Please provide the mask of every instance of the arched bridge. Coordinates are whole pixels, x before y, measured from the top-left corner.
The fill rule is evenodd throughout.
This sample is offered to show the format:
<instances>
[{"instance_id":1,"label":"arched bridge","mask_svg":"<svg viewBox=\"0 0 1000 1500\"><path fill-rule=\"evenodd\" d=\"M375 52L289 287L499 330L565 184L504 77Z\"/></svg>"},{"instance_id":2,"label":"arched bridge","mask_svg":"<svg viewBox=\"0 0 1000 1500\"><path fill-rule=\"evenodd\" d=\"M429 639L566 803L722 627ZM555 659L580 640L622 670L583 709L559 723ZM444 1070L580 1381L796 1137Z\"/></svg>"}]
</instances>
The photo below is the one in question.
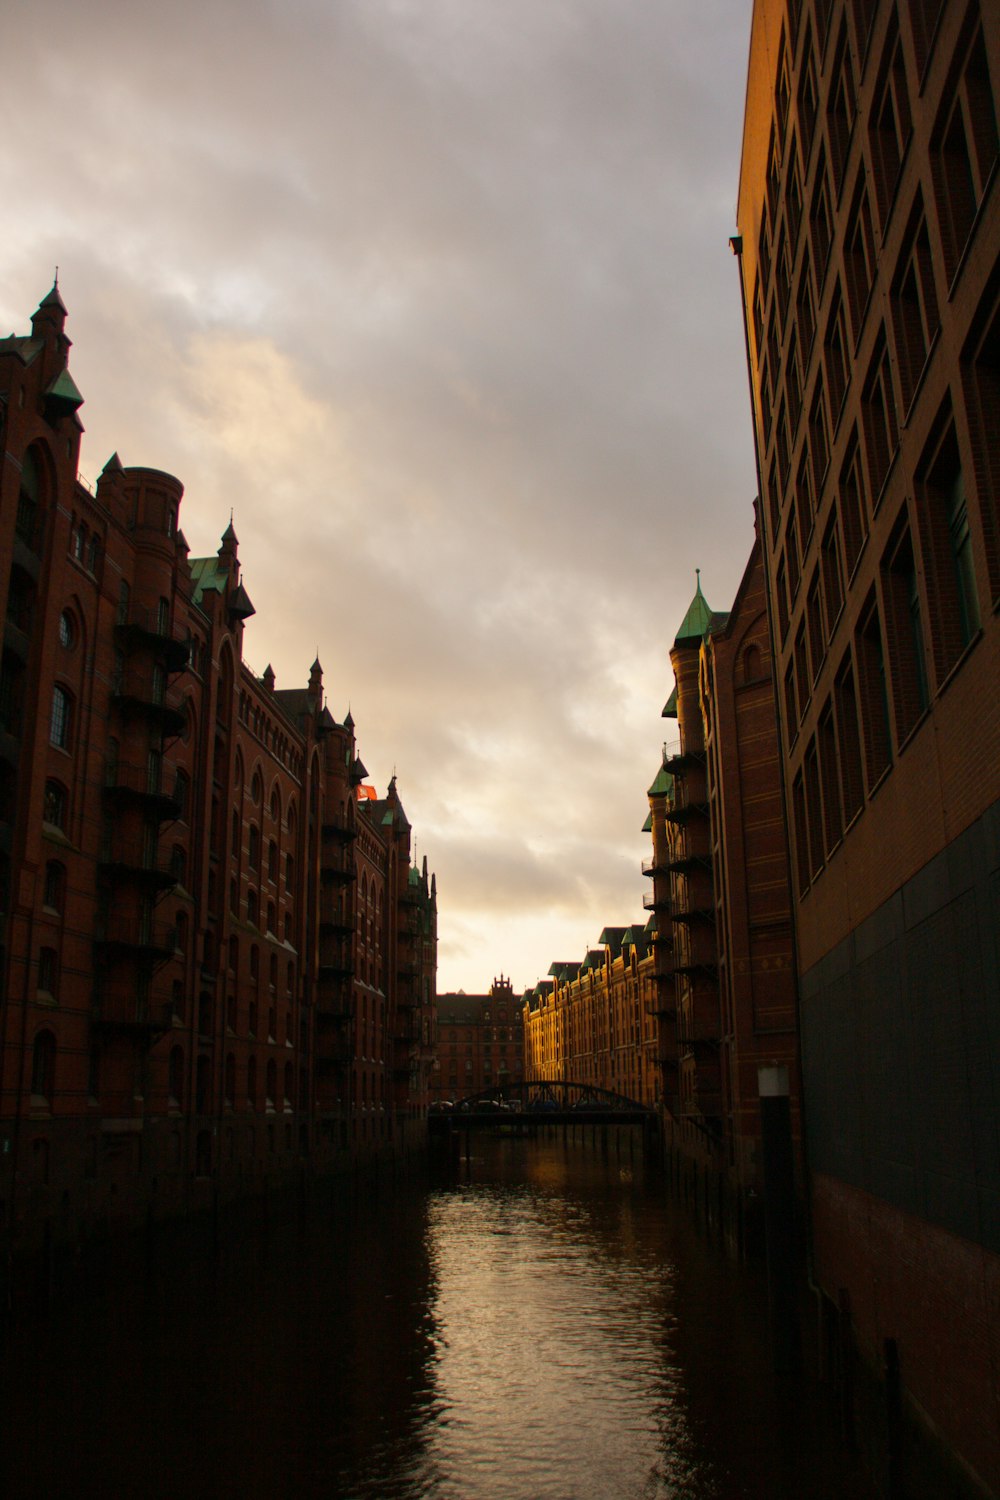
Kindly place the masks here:
<instances>
[{"instance_id":1,"label":"arched bridge","mask_svg":"<svg viewBox=\"0 0 1000 1500\"><path fill-rule=\"evenodd\" d=\"M650 1107L619 1093L571 1080L532 1080L482 1090L450 1104L434 1103L428 1117L431 1131L502 1124L636 1124L645 1126L655 1119L655 1111Z\"/></svg>"}]
</instances>

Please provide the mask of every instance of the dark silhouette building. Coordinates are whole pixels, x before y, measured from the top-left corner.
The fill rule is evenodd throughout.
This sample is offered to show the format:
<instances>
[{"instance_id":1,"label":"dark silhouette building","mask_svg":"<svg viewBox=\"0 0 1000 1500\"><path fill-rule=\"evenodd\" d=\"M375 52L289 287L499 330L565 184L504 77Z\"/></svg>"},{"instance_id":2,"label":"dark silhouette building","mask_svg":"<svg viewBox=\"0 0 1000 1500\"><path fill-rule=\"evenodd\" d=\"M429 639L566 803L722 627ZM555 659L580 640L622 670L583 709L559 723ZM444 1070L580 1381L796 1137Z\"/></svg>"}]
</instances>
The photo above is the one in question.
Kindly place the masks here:
<instances>
[{"instance_id":1,"label":"dark silhouette building","mask_svg":"<svg viewBox=\"0 0 1000 1500\"><path fill-rule=\"evenodd\" d=\"M319 661L302 689L278 690L270 667L258 679L242 658L245 622L253 615L231 523L215 556L192 559L180 527L182 486L169 475L109 460L93 493L77 477L81 397L69 373L65 308L55 287L33 317L31 335L0 340L0 598L4 617L0 722L0 1228L13 1251L73 1245L118 1225L177 1213L353 1159L364 1151L401 1149L427 1102L435 1005L436 891L411 862L410 831L393 783L382 802L365 793L351 717L338 723L327 709Z\"/></svg>"}]
</instances>

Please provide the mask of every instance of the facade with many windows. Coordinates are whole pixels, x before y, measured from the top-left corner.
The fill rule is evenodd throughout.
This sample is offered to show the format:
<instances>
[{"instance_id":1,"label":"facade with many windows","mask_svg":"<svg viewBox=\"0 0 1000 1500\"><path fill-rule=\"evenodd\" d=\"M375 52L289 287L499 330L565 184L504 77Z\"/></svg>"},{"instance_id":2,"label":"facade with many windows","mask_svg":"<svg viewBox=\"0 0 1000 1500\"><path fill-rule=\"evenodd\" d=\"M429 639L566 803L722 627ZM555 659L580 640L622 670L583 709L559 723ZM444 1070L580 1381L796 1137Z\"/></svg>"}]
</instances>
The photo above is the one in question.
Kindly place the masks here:
<instances>
[{"instance_id":1,"label":"facade with many windows","mask_svg":"<svg viewBox=\"0 0 1000 1500\"><path fill-rule=\"evenodd\" d=\"M523 1029L520 1003L515 1001L510 980L501 974L485 995L470 995L460 992L439 995L437 1005L437 1054L434 1062L430 1094L432 1101L452 1103L485 1090L497 1090L505 1098L517 1098L524 1075Z\"/></svg>"},{"instance_id":2,"label":"facade with many windows","mask_svg":"<svg viewBox=\"0 0 1000 1500\"><path fill-rule=\"evenodd\" d=\"M737 235L761 481L761 530L778 684L787 815L791 836L815 1272L830 1328L849 1326L869 1365L896 1371L911 1411L921 1411L986 1485L1000 1486L997 1363L1000 1232L998 897L1000 870L1000 217L998 116L1000 9L977 0L759 0L754 7Z\"/></svg>"},{"instance_id":3,"label":"facade with many windows","mask_svg":"<svg viewBox=\"0 0 1000 1500\"><path fill-rule=\"evenodd\" d=\"M243 581L232 524L214 557L191 558L180 525L182 486L170 475L108 461L94 492L77 479L80 395L69 374L65 308L55 288L33 316L31 335L0 340L0 598L4 618L0 713L0 1226L12 1255L44 1242L68 1252L111 1227L194 1209L373 1151L398 1149L426 1107L433 1046L436 904L434 881L411 863L411 833L393 782L382 801L366 790L351 719L337 722L326 707L319 661L302 689L279 690L270 667L258 677L242 658L245 622L254 612Z\"/></svg>"}]
</instances>

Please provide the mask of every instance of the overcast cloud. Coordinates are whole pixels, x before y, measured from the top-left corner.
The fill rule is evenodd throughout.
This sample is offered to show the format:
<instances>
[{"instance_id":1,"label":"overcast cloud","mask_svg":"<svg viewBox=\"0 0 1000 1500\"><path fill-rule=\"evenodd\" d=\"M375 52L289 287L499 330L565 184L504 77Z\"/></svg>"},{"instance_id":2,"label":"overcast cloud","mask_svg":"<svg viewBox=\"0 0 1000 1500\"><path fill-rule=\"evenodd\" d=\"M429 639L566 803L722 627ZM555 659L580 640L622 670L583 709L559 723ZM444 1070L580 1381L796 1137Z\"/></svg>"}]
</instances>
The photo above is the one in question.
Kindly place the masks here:
<instances>
[{"instance_id":1,"label":"overcast cloud","mask_svg":"<svg viewBox=\"0 0 1000 1500\"><path fill-rule=\"evenodd\" d=\"M245 657L259 672L270 660L281 688L304 684L318 648L332 713L354 713L362 756L381 792L392 774L439 885L440 989L482 990L503 970L519 989L595 944L602 927L642 920L645 793L674 725L658 716L671 685L668 648L693 592L696 565L713 608L729 607L752 543L753 462L737 273L731 254L751 0L176 0L10 1L4 12L6 143L0 162L6 228L0 246L0 332L24 331L58 264L86 430L82 472L93 480L109 456L174 472L186 485L181 523L195 556L216 551L232 506L246 585L258 612L245 633Z\"/></svg>"}]
</instances>

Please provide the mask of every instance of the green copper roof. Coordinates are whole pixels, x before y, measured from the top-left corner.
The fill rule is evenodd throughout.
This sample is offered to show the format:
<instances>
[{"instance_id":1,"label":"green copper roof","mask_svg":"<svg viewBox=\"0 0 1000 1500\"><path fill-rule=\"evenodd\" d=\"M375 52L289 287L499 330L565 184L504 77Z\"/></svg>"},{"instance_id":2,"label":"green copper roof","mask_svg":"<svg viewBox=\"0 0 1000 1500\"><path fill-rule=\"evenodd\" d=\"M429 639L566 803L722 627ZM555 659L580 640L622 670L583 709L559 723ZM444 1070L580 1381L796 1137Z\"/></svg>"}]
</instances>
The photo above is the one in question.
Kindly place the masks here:
<instances>
[{"instance_id":1,"label":"green copper roof","mask_svg":"<svg viewBox=\"0 0 1000 1500\"><path fill-rule=\"evenodd\" d=\"M676 683L662 711L661 717L677 718L677 689Z\"/></svg>"},{"instance_id":2,"label":"green copper roof","mask_svg":"<svg viewBox=\"0 0 1000 1500\"><path fill-rule=\"evenodd\" d=\"M708 629L712 619L712 613L701 591L700 578L700 568L696 572L697 582L695 595L677 633L676 640L703 637Z\"/></svg>"},{"instance_id":3,"label":"green copper roof","mask_svg":"<svg viewBox=\"0 0 1000 1500\"><path fill-rule=\"evenodd\" d=\"M206 592L224 593L228 580L228 569L220 564L217 556L194 559L189 561L194 587L194 602L199 605Z\"/></svg>"},{"instance_id":4,"label":"green copper roof","mask_svg":"<svg viewBox=\"0 0 1000 1500\"><path fill-rule=\"evenodd\" d=\"M648 789L648 796L666 795L673 791L673 776L661 766L654 781Z\"/></svg>"},{"instance_id":5,"label":"green copper roof","mask_svg":"<svg viewBox=\"0 0 1000 1500\"><path fill-rule=\"evenodd\" d=\"M641 830L644 833L651 833L652 831L651 813L648 813Z\"/></svg>"},{"instance_id":6,"label":"green copper roof","mask_svg":"<svg viewBox=\"0 0 1000 1500\"><path fill-rule=\"evenodd\" d=\"M83 403L84 399L67 368L59 372L46 391L46 399L59 409L61 413L76 411Z\"/></svg>"}]
</instances>

